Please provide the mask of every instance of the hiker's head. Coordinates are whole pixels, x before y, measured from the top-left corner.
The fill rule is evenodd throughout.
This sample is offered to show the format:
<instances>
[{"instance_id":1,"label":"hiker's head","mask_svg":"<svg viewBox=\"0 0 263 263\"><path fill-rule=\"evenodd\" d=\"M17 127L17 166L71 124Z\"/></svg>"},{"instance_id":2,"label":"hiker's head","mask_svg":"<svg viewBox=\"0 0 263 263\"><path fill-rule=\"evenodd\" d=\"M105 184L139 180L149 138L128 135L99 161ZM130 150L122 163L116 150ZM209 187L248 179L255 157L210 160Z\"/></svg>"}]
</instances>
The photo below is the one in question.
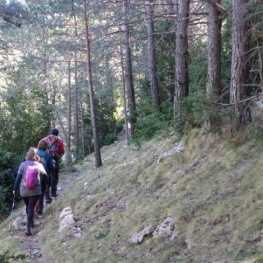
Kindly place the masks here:
<instances>
[{"instance_id":1,"label":"hiker's head","mask_svg":"<svg viewBox=\"0 0 263 263\"><path fill-rule=\"evenodd\" d=\"M46 151L48 147L48 144L46 140L42 139L41 139L38 144L37 147L37 149Z\"/></svg>"},{"instance_id":2,"label":"hiker's head","mask_svg":"<svg viewBox=\"0 0 263 263\"><path fill-rule=\"evenodd\" d=\"M50 134L53 135L58 136L59 132L58 129L55 128L51 130Z\"/></svg>"},{"instance_id":3,"label":"hiker's head","mask_svg":"<svg viewBox=\"0 0 263 263\"><path fill-rule=\"evenodd\" d=\"M37 149L34 147L30 147L25 158L27 160L41 161L40 160L40 158L37 152Z\"/></svg>"}]
</instances>

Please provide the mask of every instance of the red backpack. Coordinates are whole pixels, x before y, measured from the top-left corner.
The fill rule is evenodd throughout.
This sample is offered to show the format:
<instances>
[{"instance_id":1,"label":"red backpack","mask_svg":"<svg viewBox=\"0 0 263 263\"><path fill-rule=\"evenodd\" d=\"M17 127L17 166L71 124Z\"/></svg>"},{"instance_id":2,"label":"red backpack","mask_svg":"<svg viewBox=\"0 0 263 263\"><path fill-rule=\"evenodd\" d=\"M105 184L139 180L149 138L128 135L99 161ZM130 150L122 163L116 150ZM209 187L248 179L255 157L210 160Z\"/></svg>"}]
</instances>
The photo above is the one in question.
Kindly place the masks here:
<instances>
[{"instance_id":1,"label":"red backpack","mask_svg":"<svg viewBox=\"0 0 263 263\"><path fill-rule=\"evenodd\" d=\"M29 166L27 162L25 162L26 166L26 172L24 184L27 189L30 190L34 190L37 185L39 171L38 170L38 162L34 162L34 164Z\"/></svg>"},{"instance_id":2,"label":"red backpack","mask_svg":"<svg viewBox=\"0 0 263 263\"><path fill-rule=\"evenodd\" d=\"M58 136L52 135L48 135L50 136L47 136L46 140L48 145L48 149L51 154L60 152L58 150Z\"/></svg>"}]
</instances>

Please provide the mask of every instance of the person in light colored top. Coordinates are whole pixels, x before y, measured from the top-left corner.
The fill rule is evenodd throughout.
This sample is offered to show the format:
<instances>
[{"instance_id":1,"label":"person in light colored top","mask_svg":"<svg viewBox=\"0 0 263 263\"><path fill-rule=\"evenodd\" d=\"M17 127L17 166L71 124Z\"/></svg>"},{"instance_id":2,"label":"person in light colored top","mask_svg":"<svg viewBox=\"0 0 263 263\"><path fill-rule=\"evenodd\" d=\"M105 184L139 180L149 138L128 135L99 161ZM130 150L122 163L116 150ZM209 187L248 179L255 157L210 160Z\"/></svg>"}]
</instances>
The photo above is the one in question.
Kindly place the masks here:
<instances>
[{"instance_id":1,"label":"person in light colored top","mask_svg":"<svg viewBox=\"0 0 263 263\"><path fill-rule=\"evenodd\" d=\"M16 177L13 190L13 192L14 196L16 192L18 189L20 184L20 195L22 198L26 206L27 221L26 230L25 234L28 236L32 235L30 228L34 226L34 209L42 193L41 188L41 182L40 175L41 173L46 175L46 171L41 163L39 163L40 157L38 156L37 149L33 147L31 147L28 151L24 161L20 164ZM28 165L37 165L38 173L37 181L36 186L35 188L31 190L27 189L24 183L26 174L27 166Z\"/></svg>"}]
</instances>

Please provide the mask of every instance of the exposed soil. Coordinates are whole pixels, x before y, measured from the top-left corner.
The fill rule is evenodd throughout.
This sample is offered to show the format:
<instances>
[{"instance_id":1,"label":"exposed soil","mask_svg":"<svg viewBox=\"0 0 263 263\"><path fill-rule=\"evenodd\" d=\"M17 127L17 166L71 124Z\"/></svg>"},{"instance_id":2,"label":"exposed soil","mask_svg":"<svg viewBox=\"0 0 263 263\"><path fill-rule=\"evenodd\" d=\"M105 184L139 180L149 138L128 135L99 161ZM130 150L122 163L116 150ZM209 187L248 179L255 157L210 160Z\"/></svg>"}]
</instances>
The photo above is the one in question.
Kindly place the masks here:
<instances>
[{"instance_id":1,"label":"exposed soil","mask_svg":"<svg viewBox=\"0 0 263 263\"><path fill-rule=\"evenodd\" d=\"M15 236L20 240L22 249L23 249L23 253L24 253L30 256L29 257L28 262L35 263L54 263L42 249L39 243L38 236L38 234L41 230L45 222L46 218L42 218L40 219L35 219L35 227L31 229L32 235L32 236L27 237L24 232L24 229L19 230L21 231L16 230L13 234Z\"/></svg>"},{"instance_id":2,"label":"exposed soil","mask_svg":"<svg viewBox=\"0 0 263 263\"><path fill-rule=\"evenodd\" d=\"M54 263L54 261L48 257L47 253L44 252L42 248L39 241L39 237L38 235L45 225L46 220L52 220L51 216L37 217L37 214L34 219L34 226L35 227L31 228L32 236L26 236L25 233L25 227L21 227L21 229L17 230L11 228L10 235L18 238L21 244L22 250L23 248L23 253L29 256L27 260L28 262L33 263ZM67 181L63 182L64 181L60 182L59 183L59 187L62 189L57 193L60 193L66 189L69 185L71 181ZM45 204L44 202L44 210L50 206L50 204ZM57 201L53 197L53 201L51 205L52 205ZM75 173L78 174L80 173Z\"/></svg>"},{"instance_id":3,"label":"exposed soil","mask_svg":"<svg viewBox=\"0 0 263 263\"><path fill-rule=\"evenodd\" d=\"M34 220L34 226L35 227L31 228L32 236L25 236L25 226L15 230L12 226L10 230L10 235L19 239L23 252L21 253L28 255L27 262L34 263L55 263L51 258L50 259L43 249L39 241L39 234L44 227L45 226L45 222L54 219L53 215L38 217L36 213ZM58 195L57 199L60 198L60 194L68 188L73 181L80 175L82 171L79 171L74 173L66 175L68 176L70 175L74 180L70 180L67 178L60 179L58 186ZM57 200L53 198L52 204L44 204L44 212L50 206L54 205Z\"/></svg>"}]
</instances>

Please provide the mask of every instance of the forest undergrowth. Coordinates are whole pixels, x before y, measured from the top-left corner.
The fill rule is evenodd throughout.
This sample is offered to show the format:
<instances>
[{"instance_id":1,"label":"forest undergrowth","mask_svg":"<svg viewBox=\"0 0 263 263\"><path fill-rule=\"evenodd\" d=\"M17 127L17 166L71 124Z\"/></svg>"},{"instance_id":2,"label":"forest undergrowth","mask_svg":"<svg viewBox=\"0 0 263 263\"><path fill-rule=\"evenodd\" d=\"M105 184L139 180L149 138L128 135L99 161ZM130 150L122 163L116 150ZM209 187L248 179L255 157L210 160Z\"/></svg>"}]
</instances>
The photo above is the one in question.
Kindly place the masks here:
<instances>
[{"instance_id":1,"label":"forest undergrowth","mask_svg":"<svg viewBox=\"0 0 263 263\"><path fill-rule=\"evenodd\" d=\"M62 191L56 201L46 209L44 216L39 227L33 230L32 242L39 249L37 255L15 260L15 262L49 262L137 262L164 262L198 262L263 262L263 195L262 140L244 140L239 142L200 130L193 130L181 139L173 132L165 134L143 144L139 147L133 145L127 146L125 140L102 148L103 167L95 169L93 155L88 156L83 163L75 166L77 172L62 171L61 176ZM0 255L7 253L14 255L33 253L25 250L28 238L19 238L19 231L12 230L12 236L8 230L9 218L1 224L0 243ZM153 237L153 231L168 217L174 219L173 237ZM73 209L75 221L74 225L59 232L59 216L62 210L69 206ZM148 226L150 230L138 244L131 243L131 237ZM184 150L169 155L177 144ZM16 208L15 215L21 215L23 208Z\"/></svg>"}]
</instances>

